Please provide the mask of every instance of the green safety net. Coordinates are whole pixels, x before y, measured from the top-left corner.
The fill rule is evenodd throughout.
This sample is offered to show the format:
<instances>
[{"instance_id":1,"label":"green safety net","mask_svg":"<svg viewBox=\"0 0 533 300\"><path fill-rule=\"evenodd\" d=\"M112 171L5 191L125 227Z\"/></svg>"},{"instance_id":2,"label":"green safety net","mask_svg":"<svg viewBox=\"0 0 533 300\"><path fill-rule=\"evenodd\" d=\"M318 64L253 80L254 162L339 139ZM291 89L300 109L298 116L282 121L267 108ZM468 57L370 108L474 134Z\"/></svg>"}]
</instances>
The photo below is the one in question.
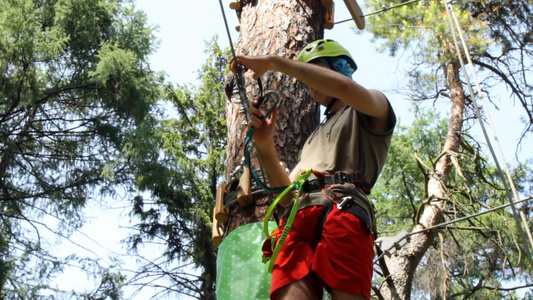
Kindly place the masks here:
<instances>
[{"instance_id":1,"label":"green safety net","mask_svg":"<svg viewBox=\"0 0 533 300\"><path fill-rule=\"evenodd\" d=\"M217 299L224 300L232 300L269 299L271 276L267 269L269 265L262 263L262 245L265 239L263 232L263 222L251 223L239 227L232 231L223 241L220 245L217 258L217 270L216 287ZM269 222L268 225L270 232L276 228L275 222Z\"/></svg>"}]
</instances>

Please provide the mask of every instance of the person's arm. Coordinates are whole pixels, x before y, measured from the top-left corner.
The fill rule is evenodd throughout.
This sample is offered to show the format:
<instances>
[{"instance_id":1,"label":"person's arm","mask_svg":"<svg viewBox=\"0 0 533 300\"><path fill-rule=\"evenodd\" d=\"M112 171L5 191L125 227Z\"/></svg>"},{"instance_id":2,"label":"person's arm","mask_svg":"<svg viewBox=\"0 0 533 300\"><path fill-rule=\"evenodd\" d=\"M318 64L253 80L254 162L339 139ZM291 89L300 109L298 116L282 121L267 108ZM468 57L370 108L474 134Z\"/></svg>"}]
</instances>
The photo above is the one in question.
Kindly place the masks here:
<instances>
[{"instance_id":1,"label":"person's arm","mask_svg":"<svg viewBox=\"0 0 533 300\"><path fill-rule=\"evenodd\" d=\"M254 138L257 151L263 164L263 170L268 181L271 187L281 187L290 185L297 176L293 178L286 173L284 168L281 164L275 145L273 137L273 130L276 123L278 110L274 109L271 114L270 118L266 118L261 110L251 106L250 111L250 116L249 127L254 127ZM285 206L289 205L295 197L295 192L290 192L280 201L280 205Z\"/></svg>"},{"instance_id":2,"label":"person's arm","mask_svg":"<svg viewBox=\"0 0 533 300\"><path fill-rule=\"evenodd\" d=\"M305 63L275 55L267 55L265 56L238 56L237 61L254 72L254 79L262 76L265 72L270 70L280 72L295 78L310 87L322 93L338 99L371 118L369 126L376 132L382 132L387 129L389 112L389 104L386 98L381 92L371 89L367 89L346 76L333 70L309 63Z\"/></svg>"},{"instance_id":3,"label":"person's arm","mask_svg":"<svg viewBox=\"0 0 533 300\"><path fill-rule=\"evenodd\" d=\"M300 173L299 169L295 168L290 175L287 174L278 157L278 153L275 147L274 142L270 145L261 147L257 147L258 154L259 154L262 160L265 174L271 187L282 187L290 185L294 179L296 179ZM293 200L296 195L294 191L290 191L292 192L287 193L284 198L280 200L279 204L284 207L292 203Z\"/></svg>"}]
</instances>

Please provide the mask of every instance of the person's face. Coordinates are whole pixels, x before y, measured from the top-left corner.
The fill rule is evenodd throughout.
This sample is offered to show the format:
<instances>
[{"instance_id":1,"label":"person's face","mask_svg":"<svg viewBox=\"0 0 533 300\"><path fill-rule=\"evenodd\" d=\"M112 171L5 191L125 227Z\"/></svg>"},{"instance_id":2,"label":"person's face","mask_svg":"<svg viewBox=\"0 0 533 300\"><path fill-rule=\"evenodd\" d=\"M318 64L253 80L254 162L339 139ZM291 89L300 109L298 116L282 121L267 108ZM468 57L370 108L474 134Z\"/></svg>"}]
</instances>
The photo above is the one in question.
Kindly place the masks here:
<instances>
[{"instance_id":1,"label":"person's face","mask_svg":"<svg viewBox=\"0 0 533 300\"><path fill-rule=\"evenodd\" d=\"M309 93L312 98L318 103L322 105L327 106L330 102L332 99L332 97L316 90L311 87L309 87ZM327 63L320 61L310 62L318 66L330 69L329 65Z\"/></svg>"}]
</instances>

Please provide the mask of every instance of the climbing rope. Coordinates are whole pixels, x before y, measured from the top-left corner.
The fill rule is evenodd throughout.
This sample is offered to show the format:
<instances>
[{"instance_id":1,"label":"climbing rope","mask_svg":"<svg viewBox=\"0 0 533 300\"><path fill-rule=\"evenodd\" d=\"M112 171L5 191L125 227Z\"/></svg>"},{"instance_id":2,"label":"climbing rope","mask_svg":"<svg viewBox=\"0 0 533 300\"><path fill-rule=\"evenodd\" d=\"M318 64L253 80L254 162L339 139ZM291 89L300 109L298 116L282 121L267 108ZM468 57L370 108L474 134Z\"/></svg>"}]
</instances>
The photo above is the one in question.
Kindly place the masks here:
<instances>
[{"instance_id":1,"label":"climbing rope","mask_svg":"<svg viewBox=\"0 0 533 300\"><path fill-rule=\"evenodd\" d=\"M244 162L249 168L253 179L262 189L270 193L280 193L287 187L273 188L267 187L256 173L251 166L250 149L253 134L255 129L252 126L248 131L245 138L244 157ZM237 72L235 76L237 84L239 97L246 117L246 121L250 122L250 116L249 112L250 106L250 102L246 94L246 82L244 76L245 68L236 62L236 66ZM257 79L260 93L257 105L254 107L259 108L264 103L265 99L274 99L274 103L271 105L270 109L265 112L265 116L269 117L271 113L279 104L280 100L279 92L271 90L263 92L263 86L260 78ZM233 44L227 20L222 2L222 0L219 0L219 2L225 25L226 30L230 44L232 54L234 59L236 59L236 53ZM261 170L263 170L262 164L260 164Z\"/></svg>"},{"instance_id":2,"label":"climbing rope","mask_svg":"<svg viewBox=\"0 0 533 300\"><path fill-rule=\"evenodd\" d=\"M280 194L272 204L269 209L270 213L265 217L266 223L270 218L271 213L280 200L285 195L290 191L295 189L300 191L305 181L309 176L310 172L307 176L301 176L288 186L272 188L266 185L257 174L251 166L251 158L250 151L253 146L253 139L254 127L250 127L245 137L244 154L244 163L250 170L251 177L261 189L271 194ZM246 117L246 121L250 122L249 107L249 101L246 95L246 88L244 74L245 70L246 69L236 63L237 72L236 79L240 98ZM259 108L267 99L273 99L273 103L270 107L264 114L268 119L274 109L279 105L280 99L279 93L271 90L263 92L263 86L260 78L258 78L259 92L258 104L254 107ZM236 54L231 37L231 36L223 5L221 0L219 1L224 21L232 52L233 58L236 59ZM293 205L293 210L297 211L297 200ZM286 226L284 232L288 233L290 226ZM293 216L289 218L288 223L292 223ZM264 170L260 159L261 170ZM283 244L282 240L278 245Z\"/></svg>"}]
</instances>

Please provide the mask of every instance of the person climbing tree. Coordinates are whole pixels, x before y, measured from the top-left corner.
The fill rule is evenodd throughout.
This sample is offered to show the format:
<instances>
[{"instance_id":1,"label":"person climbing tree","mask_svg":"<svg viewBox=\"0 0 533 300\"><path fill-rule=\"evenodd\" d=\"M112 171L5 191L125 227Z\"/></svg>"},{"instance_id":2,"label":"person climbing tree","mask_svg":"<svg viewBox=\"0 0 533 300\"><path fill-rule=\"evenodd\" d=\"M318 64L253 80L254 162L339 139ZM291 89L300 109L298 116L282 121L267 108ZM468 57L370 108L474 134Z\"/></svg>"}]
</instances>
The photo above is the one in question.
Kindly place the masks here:
<instances>
[{"instance_id":1,"label":"person climbing tree","mask_svg":"<svg viewBox=\"0 0 533 300\"><path fill-rule=\"evenodd\" d=\"M369 299L373 267L374 225L374 214L371 203L367 197L385 163L396 119L394 112L385 95L377 90L367 89L350 79L358 67L348 51L334 40L320 38L304 47L296 60L275 55L253 56L238 56L230 60L230 67L235 73L239 64L252 71L255 80L268 71L277 71L296 78L317 103L326 107L324 120L309 137L301 151L300 161L290 174L286 174L280 162L273 138L277 115L276 108L268 118L259 108L251 107L249 126L255 128L253 136L258 154L263 162L266 177L272 187L288 186L303 171L311 168L313 174L303 187L304 194L299 199L298 213L274 263L270 296L274 299L321 299L323 288L327 289L335 299ZM296 193L289 193L279 202L284 207L290 206Z\"/></svg>"}]
</instances>

